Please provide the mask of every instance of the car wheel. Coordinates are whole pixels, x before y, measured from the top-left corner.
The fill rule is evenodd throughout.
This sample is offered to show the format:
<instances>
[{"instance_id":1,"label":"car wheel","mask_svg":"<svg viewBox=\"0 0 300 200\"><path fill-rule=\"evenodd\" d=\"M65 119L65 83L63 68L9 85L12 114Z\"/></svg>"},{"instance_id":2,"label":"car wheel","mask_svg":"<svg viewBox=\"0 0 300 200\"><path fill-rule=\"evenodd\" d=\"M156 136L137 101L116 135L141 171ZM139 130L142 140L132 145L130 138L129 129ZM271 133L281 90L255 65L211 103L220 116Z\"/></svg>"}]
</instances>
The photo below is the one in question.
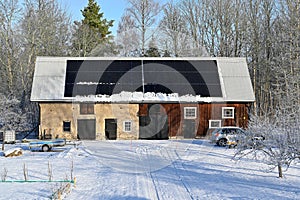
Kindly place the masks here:
<instances>
[{"instance_id":1,"label":"car wheel","mask_svg":"<svg viewBox=\"0 0 300 200\"><path fill-rule=\"evenodd\" d=\"M43 145L42 147L42 151L45 152L49 151L50 149L48 145Z\"/></svg>"},{"instance_id":2,"label":"car wheel","mask_svg":"<svg viewBox=\"0 0 300 200\"><path fill-rule=\"evenodd\" d=\"M218 147L219 146L224 147L227 145L227 139L223 138L221 139L217 142Z\"/></svg>"}]
</instances>

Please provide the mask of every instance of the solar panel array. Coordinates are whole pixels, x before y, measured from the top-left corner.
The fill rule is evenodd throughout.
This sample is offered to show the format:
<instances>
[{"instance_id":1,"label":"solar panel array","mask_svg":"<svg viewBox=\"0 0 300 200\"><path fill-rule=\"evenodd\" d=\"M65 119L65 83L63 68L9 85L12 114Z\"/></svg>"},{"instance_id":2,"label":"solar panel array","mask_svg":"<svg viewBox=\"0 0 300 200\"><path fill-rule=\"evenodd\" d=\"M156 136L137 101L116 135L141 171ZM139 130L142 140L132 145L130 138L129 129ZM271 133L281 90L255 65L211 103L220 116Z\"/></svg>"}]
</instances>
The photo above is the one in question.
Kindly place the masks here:
<instances>
[{"instance_id":1,"label":"solar panel array","mask_svg":"<svg viewBox=\"0 0 300 200\"><path fill-rule=\"evenodd\" d=\"M218 72L217 63L215 60L144 60L67 60L67 65L64 96L69 97L95 95L109 95L118 94L124 91L129 92L142 92L167 93L165 94L178 93L180 96L185 95L198 95L202 97L222 97L222 94Z\"/></svg>"}]
</instances>

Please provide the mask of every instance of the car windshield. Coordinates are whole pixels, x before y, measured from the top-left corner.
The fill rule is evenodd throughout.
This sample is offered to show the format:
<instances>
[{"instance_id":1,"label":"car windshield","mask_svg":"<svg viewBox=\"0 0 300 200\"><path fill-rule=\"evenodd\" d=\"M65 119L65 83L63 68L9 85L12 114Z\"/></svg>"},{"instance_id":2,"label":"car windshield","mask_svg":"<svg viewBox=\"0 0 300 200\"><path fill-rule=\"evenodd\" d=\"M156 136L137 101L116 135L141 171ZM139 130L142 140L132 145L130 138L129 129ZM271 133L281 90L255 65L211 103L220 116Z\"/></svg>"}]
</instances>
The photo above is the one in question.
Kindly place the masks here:
<instances>
[{"instance_id":1,"label":"car windshield","mask_svg":"<svg viewBox=\"0 0 300 200\"><path fill-rule=\"evenodd\" d=\"M221 132L219 131L222 129L219 128L215 129L212 133L212 134L216 134L217 132Z\"/></svg>"},{"instance_id":2,"label":"car windshield","mask_svg":"<svg viewBox=\"0 0 300 200\"><path fill-rule=\"evenodd\" d=\"M236 128L227 128L223 130L224 133L229 134L243 134L244 133L243 130Z\"/></svg>"}]
</instances>

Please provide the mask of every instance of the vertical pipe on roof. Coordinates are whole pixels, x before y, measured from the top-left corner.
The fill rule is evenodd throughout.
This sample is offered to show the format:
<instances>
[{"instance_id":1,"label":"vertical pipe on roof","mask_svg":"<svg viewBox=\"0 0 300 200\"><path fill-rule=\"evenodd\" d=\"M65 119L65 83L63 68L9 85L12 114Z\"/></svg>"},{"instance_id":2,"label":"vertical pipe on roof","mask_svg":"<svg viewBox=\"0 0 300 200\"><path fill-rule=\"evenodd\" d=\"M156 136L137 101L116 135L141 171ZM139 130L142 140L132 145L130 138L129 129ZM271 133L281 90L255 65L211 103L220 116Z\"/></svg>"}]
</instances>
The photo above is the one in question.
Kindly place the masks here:
<instances>
[{"instance_id":1,"label":"vertical pipe on roof","mask_svg":"<svg viewBox=\"0 0 300 200\"><path fill-rule=\"evenodd\" d=\"M144 81L144 68L143 57L141 60L142 74L142 84L143 96L145 92Z\"/></svg>"}]
</instances>

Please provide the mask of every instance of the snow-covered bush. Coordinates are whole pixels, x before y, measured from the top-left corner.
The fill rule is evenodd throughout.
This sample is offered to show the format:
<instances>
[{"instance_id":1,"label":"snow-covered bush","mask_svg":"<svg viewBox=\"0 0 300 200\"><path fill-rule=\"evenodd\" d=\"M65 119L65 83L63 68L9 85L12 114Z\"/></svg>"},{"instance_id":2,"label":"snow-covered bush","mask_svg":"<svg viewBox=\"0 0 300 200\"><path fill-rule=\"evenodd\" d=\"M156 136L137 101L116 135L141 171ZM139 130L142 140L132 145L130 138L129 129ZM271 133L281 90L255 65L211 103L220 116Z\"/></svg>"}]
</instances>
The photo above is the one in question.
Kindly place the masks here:
<instances>
[{"instance_id":1,"label":"snow-covered bush","mask_svg":"<svg viewBox=\"0 0 300 200\"><path fill-rule=\"evenodd\" d=\"M272 169L277 168L278 170L279 177L283 177L283 169L288 169L293 162L297 162L299 160L300 144L299 140L300 132L299 124L295 123L297 122L290 117L287 121L287 116L280 115L276 115L277 117L264 116L260 117L256 116L252 116L250 121L249 126L246 137L242 137L237 147L237 151L234 158L239 158L247 156L251 156L256 159L264 162L268 164Z\"/></svg>"},{"instance_id":2,"label":"snow-covered bush","mask_svg":"<svg viewBox=\"0 0 300 200\"><path fill-rule=\"evenodd\" d=\"M270 98L273 106L268 109L268 113L251 116L249 127L249 136L243 139L238 146L236 157L242 157L246 155L251 155L258 159L263 159L266 163L275 168L278 168L279 177L283 176L282 172L283 168L288 169L291 164L294 163L299 162L300 154L300 82L299 75L284 70L279 67L274 70L279 70L281 76L277 77L279 81L273 84L274 89ZM264 139L260 140L255 139L258 135L263 136Z\"/></svg>"}]
</instances>

